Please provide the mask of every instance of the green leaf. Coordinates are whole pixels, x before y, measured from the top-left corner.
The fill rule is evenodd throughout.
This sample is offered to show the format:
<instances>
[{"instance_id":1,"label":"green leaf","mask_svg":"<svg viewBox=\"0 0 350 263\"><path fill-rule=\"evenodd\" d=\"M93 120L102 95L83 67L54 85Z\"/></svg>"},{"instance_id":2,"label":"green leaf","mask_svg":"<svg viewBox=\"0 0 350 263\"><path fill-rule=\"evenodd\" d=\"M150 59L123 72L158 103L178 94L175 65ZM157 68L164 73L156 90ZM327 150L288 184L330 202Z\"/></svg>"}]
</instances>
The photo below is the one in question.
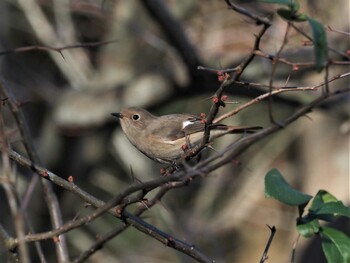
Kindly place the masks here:
<instances>
[{"instance_id":1,"label":"green leaf","mask_svg":"<svg viewBox=\"0 0 350 263\"><path fill-rule=\"evenodd\" d=\"M297 14L295 20L293 21L297 22L301 22L306 21L308 20L308 16L305 14Z\"/></svg>"},{"instance_id":2,"label":"green leaf","mask_svg":"<svg viewBox=\"0 0 350 263\"><path fill-rule=\"evenodd\" d=\"M333 228L327 227L323 227L320 232L322 239L322 247L328 262L346 263L350 263L350 238L345 234Z\"/></svg>"},{"instance_id":3,"label":"green leaf","mask_svg":"<svg viewBox=\"0 0 350 263\"><path fill-rule=\"evenodd\" d=\"M307 222L301 222L303 223L298 222L297 226L297 230L302 236L306 237L310 237L315 234L319 232L320 227L319 223L317 219L313 219Z\"/></svg>"},{"instance_id":4,"label":"green leaf","mask_svg":"<svg viewBox=\"0 0 350 263\"><path fill-rule=\"evenodd\" d=\"M316 195L313 200L309 209L311 213L312 213L320 218L321 215L326 215L328 214L334 216L343 216L350 217L350 208L343 205L344 204L340 201L338 199L328 192L324 190L320 190Z\"/></svg>"},{"instance_id":5,"label":"green leaf","mask_svg":"<svg viewBox=\"0 0 350 263\"><path fill-rule=\"evenodd\" d=\"M319 190L315 197L314 198L310 206L310 211L316 211L322 208L326 203L337 202L338 200L338 199L328 192L324 190Z\"/></svg>"},{"instance_id":6,"label":"green leaf","mask_svg":"<svg viewBox=\"0 0 350 263\"><path fill-rule=\"evenodd\" d=\"M289 9L281 8L280 7L277 11L278 14L283 18L289 21L293 21L295 18L295 13Z\"/></svg>"},{"instance_id":7,"label":"green leaf","mask_svg":"<svg viewBox=\"0 0 350 263\"><path fill-rule=\"evenodd\" d=\"M275 4L279 4L288 6L292 12L296 13L299 10L300 6L299 2L295 0L257 0L260 2Z\"/></svg>"},{"instance_id":8,"label":"green leaf","mask_svg":"<svg viewBox=\"0 0 350 263\"><path fill-rule=\"evenodd\" d=\"M313 37L314 50L316 66L317 71L320 72L325 66L327 62L328 53L327 44L326 32L323 25L316 20L312 19L313 18L308 18L309 23L312 29Z\"/></svg>"},{"instance_id":9,"label":"green leaf","mask_svg":"<svg viewBox=\"0 0 350 263\"><path fill-rule=\"evenodd\" d=\"M322 242L322 248L327 260L327 262L348 263L344 261L343 261L342 257L339 251L335 245L335 244L330 241L329 239L324 239Z\"/></svg>"},{"instance_id":10,"label":"green leaf","mask_svg":"<svg viewBox=\"0 0 350 263\"><path fill-rule=\"evenodd\" d=\"M318 215L330 214L336 216L345 216L350 218L350 208L343 205L344 204L340 201L338 201L336 202L328 203L324 204L321 208L315 211L315 214Z\"/></svg>"},{"instance_id":11,"label":"green leaf","mask_svg":"<svg viewBox=\"0 0 350 263\"><path fill-rule=\"evenodd\" d=\"M311 205L310 209L317 209L323 206L323 204L333 202L335 202L339 200L334 196L325 190L319 190L314 199Z\"/></svg>"},{"instance_id":12,"label":"green leaf","mask_svg":"<svg viewBox=\"0 0 350 263\"><path fill-rule=\"evenodd\" d=\"M298 14L289 9L281 8L277 10L277 13L283 18L288 21L301 22L308 20L308 17L304 14Z\"/></svg>"},{"instance_id":13,"label":"green leaf","mask_svg":"<svg viewBox=\"0 0 350 263\"><path fill-rule=\"evenodd\" d=\"M311 200L312 196L303 193L291 187L283 177L278 170L274 168L267 173L265 177L265 196L269 198L270 197L274 198L285 204L295 206L304 206Z\"/></svg>"}]
</instances>

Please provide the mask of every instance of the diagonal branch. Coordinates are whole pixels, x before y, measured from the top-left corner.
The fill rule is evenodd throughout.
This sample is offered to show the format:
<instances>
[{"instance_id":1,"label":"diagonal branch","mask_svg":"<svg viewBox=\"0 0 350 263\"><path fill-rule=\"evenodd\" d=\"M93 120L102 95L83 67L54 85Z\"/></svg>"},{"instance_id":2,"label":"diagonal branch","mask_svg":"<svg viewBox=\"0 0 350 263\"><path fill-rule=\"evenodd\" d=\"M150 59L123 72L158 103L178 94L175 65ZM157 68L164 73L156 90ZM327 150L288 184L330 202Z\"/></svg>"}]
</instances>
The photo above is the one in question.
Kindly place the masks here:
<instances>
[{"instance_id":1,"label":"diagonal branch","mask_svg":"<svg viewBox=\"0 0 350 263\"><path fill-rule=\"evenodd\" d=\"M31 142L32 142L29 131L28 126L26 125L24 117L22 112L16 105L13 98L6 88L4 80L0 78L0 94L5 98L7 98L7 102L9 106L14 117L16 123L21 135L23 144L28 155L32 163L40 163L40 159L36 153L35 149ZM43 189L45 199L51 219L51 222L54 228L59 228L62 224L62 219L61 212L57 197L52 188L51 184L44 180L40 180L41 185ZM68 251L65 237L63 235L60 239L60 243L55 244L58 257L60 262L68 262ZM29 201L31 193L25 196L24 204ZM36 183L35 180L38 180L38 177L33 177L34 183ZM26 205L22 206L22 213L25 209ZM33 168L32 166L33 171L36 172ZM39 255L41 250L39 249Z\"/></svg>"}]
</instances>

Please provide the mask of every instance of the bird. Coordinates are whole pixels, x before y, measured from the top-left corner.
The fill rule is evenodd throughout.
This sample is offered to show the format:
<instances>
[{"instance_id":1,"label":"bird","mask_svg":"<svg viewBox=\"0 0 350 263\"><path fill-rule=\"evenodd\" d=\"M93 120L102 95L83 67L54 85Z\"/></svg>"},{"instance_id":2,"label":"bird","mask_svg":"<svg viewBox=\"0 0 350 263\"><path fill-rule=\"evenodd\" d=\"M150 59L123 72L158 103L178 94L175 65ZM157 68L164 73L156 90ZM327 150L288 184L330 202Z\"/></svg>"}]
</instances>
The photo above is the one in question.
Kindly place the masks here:
<instances>
[{"instance_id":1,"label":"bird","mask_svg":"<svg viewBox=\"0 0 350 263\"><path fill-rule=\"evenodd\" d=\"M185 149L191 149L200 144L203 139L204 132L206 125L202 118L189 114L172 114L160 116L155 116L143 108L133 107L126 107L115 113L110 113L115 117L119 118L122 130L132 145L134 145L138 150L151 159L157 162L170 165L176 165L182 161L182 157ZM260 126L230 126L222 124L210 124L210 142L217 138L227 134L252 133L261 128Z\"/></svg>"}]
</instances>

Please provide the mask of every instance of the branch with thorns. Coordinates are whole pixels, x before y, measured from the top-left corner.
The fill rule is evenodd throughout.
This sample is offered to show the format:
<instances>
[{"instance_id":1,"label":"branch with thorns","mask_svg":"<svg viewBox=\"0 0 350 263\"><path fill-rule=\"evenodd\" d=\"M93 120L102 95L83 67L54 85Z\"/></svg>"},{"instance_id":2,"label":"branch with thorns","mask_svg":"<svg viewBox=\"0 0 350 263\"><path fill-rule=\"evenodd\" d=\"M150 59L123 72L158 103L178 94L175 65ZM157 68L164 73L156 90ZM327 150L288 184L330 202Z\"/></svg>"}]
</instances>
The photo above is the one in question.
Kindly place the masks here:
<instances>
[{"instance_id":1,"label":"branch with thorns","mask_svg":"<svg viewBox=\"0 0 350 263\"><path fill-rule=\"evenodd\" d=\"M57 52L64 58L62 51L69 49L82 48L93 47L97 47L110 44L112 43L116 43L119 41L117 40L108 40L110 41L91 42L74 44L70 45L66 45L61 47L52 47L48 46L34 45L15 48L10 50L0 51L0 56L26 52L37 51L53 51Z\"/></svg>"}]
</instances>

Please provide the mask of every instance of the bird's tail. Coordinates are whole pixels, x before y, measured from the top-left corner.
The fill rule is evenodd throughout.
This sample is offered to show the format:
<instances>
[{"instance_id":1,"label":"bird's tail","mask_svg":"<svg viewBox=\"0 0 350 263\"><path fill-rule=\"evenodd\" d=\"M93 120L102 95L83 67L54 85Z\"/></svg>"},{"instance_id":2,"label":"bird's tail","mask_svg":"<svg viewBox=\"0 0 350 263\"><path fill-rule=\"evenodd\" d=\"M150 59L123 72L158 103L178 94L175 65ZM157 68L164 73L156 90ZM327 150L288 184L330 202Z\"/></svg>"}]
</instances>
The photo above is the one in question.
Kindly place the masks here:
<instances>
[{"instance_id":1,"label":"bird's tail","mask_svg":"<svg viewBox=\"0 0 350 263\"><path fill-rule=\"evenodd\" d=\"M248 134L253 133L263 128L260 126L230 126L222 124L216 124L212 126L211 131L211 140L222 136L226 134Z\"/></svg>"},{"instance_id":2,"label":"bird's tail","mask_svg":"<svg viewBox=\"0 0 350 263\"><path fill-rule=\"evenodd\" d=\"M227 133L235 134L248 133L253 133L263 128L260 126L227 126Z\"/></svg>"}]
</instances>

